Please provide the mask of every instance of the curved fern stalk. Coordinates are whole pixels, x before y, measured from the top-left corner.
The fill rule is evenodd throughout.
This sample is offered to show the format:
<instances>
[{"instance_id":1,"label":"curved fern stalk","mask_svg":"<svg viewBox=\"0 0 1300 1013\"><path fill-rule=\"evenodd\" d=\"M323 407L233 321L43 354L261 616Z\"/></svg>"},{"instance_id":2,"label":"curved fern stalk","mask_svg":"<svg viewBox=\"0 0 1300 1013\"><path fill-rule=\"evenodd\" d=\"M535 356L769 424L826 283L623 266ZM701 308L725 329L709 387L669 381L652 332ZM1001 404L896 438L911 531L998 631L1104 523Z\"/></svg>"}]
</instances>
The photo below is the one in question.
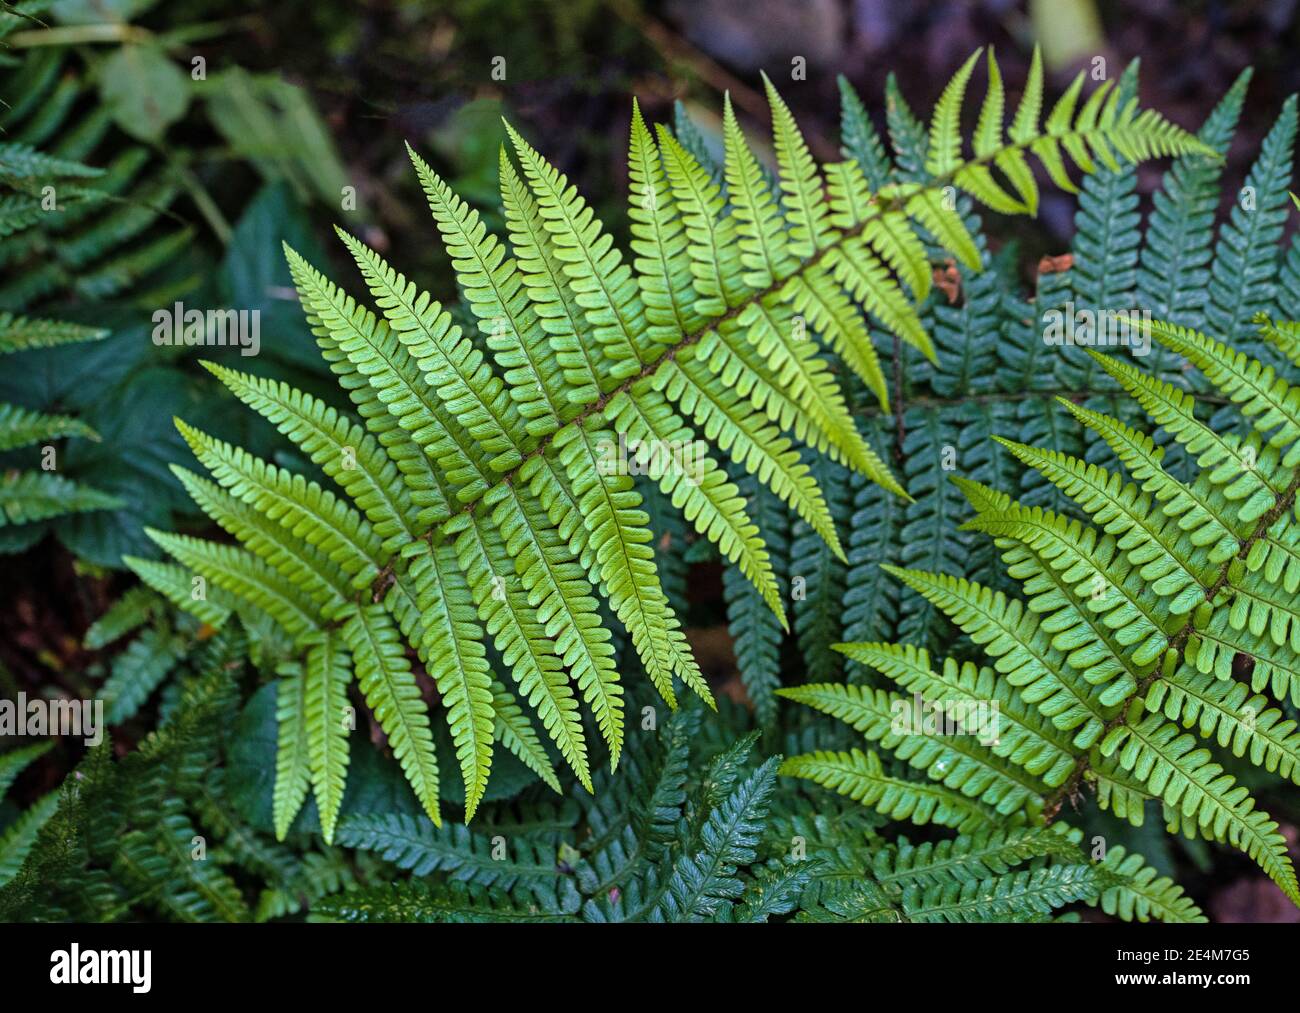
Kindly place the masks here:
<instances>
[{"instance_id":1,"label":"curved fern stalk","mask_svg":"<svg viewBox=\"0 0 1300 1013\"><path fill-rule=\"evenodd\" d=\"M1002 722L1015 730L1007 756L1054 788L1041 811L1024 795L1013 808L1030 821L1050 821L1085 782L1096 785L1100 805L1140 821L1142 796L1160 799L1168 829L1234 844L1253 859L1300 906L1300 889L1279 827L1197 737L1294 780L1300 744L1294 723L1260 691L1295 702L1300 681L1300 614L1288 555L1300 539L1295 502L1300 481L1300 393L1271 368L1193 329L1155 321L1149 333L1172 352L1189 359L1254 429L1247 438L1221 436L1197 420L1193 398L1129 365L1092 353L1169 435L1189 448L1201 470L1190 485L1169 476L1153 441L1110 416L1072 405L1069 410L1103 438L1139 485L1070 455L1003 440L1013 453L1074 499L1088 521L1023 506L1004 493L958 479L977 514L966 526L992 535L1025 595L1024 603L958 578L885 568L948 613L997 664L996 672L946 664L942 674L929 669L927 654L908 645L852 644L841 649L931 701L969 699L975 686L985 700L1007 701ZM852 686L807 686L781 692L844 719L903 758L972 748L929 742L915 745L885 726L887 694L875 700ZM1103 907L1132 916L1185 918L1189 913L1169 887L1120 855L1111 868L1131 874L1129 887L1103 890ZM791 769L835 786L850 784L848 772L815 755L790 761ZM1287 330L1265 324L1265 337L1284 343ZM1242 658L1249 659L1249 684L1237 675ZM933 781L949 773L928 768Z\"/></svg>"},{"instance_id":2,"label":"curved fern stalk","mask_svg":"<svg viewBox=\"0 0 1300 1013\"><path fill-rule=\"evenodd\" d=\"M965 156L957 124L972 57L949 87L933 119L929 179L875 188L854 164L818 166L786 104L766 80L777 163L775 178L761 168L726 103L724 180L716 180L669 130L649 127L634 105L629 139L631 256L625 256L569 180L507 123L500 182L508 236L501 237L412 149L410 157L478 335L465 334L442 305L372 248L339 230L378 312L357 303L290 249L285 251L302 306L325 359L352 401L355 417L284 384L209 367L233 392L298 446L334 487L305 479L178 423L215 484L186 473L181 479L200 505L243 544L241 548L152 533L181 564L278 621L307 655L301 670L286 669L276 829L285 832L303 795L302 746L327 836L333 828L347 751L338 729L321 724L353 669L425 811L437 820L436 761L400 643L411 644L440 692L472 817L484 795L497 739L547 778L539 740L488 661L482 642L490 634L517 688L581 783L591 781L579 698L617 765L624 742L624 691L601 601L627 631L641 666L664 699L675 706L678 682L713 703L656 567L649 518L633 479L643 473L754 588L784 628L787 621L768 546L713 447L791 508L825 542L827 566L839 566L844 554L830 504L792 438L867 477L894 496L907 494L857 427L828 356L837 352L884 404L887 392L868 326L877 323L929 356L935 351L914 303L930 288L930 248L979 268L980 249L943 199L949 185L991 198L992 164L1016 180L1028 149L1052 168L1065 150L1085 173L1093 162L1199 150L1196 140L1159 118L1096 92L1074 116L1075 87L1040 131L1036 97L1027 94L1007 140L1001 136L1002 86L995 64L971 159ZM1028 91L1042 93L1038 62Z\"/></svg>"}]
</instances>

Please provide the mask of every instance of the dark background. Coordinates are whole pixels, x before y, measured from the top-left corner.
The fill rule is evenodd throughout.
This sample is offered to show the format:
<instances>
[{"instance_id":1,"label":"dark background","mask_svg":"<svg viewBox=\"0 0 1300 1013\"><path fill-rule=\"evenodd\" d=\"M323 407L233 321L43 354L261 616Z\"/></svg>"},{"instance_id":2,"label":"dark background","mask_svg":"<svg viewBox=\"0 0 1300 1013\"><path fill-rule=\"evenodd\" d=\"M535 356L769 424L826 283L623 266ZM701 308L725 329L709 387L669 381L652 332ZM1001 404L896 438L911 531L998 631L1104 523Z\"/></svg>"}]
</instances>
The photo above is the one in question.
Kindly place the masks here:
<instances>
[{"instance_id":1,"label":"dark background","mask_svg":"<svg viewBox=\"0 0 1300 1013\"><path fill-rule=\"evenodd\" d=\"M636 94L650 118L668 119L678 98L704 123L716 116L724 89L755 128L765 120L759 71L772 75L820 158L836 158L838 131L837 73L849 78L879 121L886 76L894 72L914 110L930 109L953 71L977 47L992 44L1012 95L1024 78L1035 40L1044 45L1051 93L1100 55L1112 77L1139 58L1142 103L1195 130L1242 69L1253 65L1255 73L1229 160L1227 179L1241 178L1285 98L1300 86L1295 0L1212 2L1070 0L943 2L908 0L558 0L452 0L440 3L270 4L248 19L243 63L279 69L310 87L335 127L346 162L380 191L407 176L396 137L433 150L490 186L495 177L497 125L488 108L495 101L587 193L615 199L622 191L630 95ZM1069 235L1072 202L1059 195L1042 209L1047 228L1020 225L1025 236L1062 245ZM396 206L381 199L380 225L399 225ZM491 79L492 60L506 58L506 82ZM791 80L791 60L806 60L806 81ZM1162 169L1155 163L1146 169L1144 190L1150 190Z\"/></svg>"}]
</instances>

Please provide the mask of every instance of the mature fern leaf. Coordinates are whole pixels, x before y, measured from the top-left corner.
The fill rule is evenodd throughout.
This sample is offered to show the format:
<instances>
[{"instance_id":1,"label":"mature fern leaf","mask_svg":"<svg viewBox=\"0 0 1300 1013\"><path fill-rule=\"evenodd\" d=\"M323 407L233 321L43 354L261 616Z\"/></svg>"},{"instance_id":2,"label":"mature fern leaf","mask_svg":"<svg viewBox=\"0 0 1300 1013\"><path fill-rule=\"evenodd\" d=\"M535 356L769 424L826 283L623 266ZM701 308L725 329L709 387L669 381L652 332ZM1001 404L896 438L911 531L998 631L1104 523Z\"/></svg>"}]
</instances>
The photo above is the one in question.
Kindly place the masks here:
<instances>
[{"instance_id":1,"label":"mature fern leaf","mask_svg":"<svg viewBox=\"0 0 1300 1013\"><path fill-rule=\"evenodd\" d=\"M729 103L724 110L725 166L717 178L681 138L648 126L634 106L629 142L632 255L625 256L583 196L511 125L499 165L508 244L412 149L410 156L478 336L466 335L448 310L370 246L339 230L379 312L360 306L290 249L289 266L318 345L360 418L281 383L209 367L240 399L277 426L340 492L179 423L180 431L217 483L178 473L197 503L242 543L242 548L155 534L181 564L279 622L307 659L284 669L275 822L283 835L303 797L303 756L327 841L333 835L348 759L340 712L352 669L428 815L436 819L436 768L400 641L412 646L437 687L464 783L467 819L482 803L498 738L546 780L551 767L525 713L490 667L483 639L490 634L520 693L581 783L591 784L579 696L617 765L625 745L621 633L607 628L603 604L622 628L651 684L675 707L678 682L713 704L660 573L637 475L649 480L754 588L783 628L787 620L769 545L712 446L799 516L794 565L826 590L843 581L844 550L835 524L846 514L850 469L892 495L908 495L856 423L836 366L843 361L883 406L889 394L870 329L880 325L908 348L933 359L936 345L909 294L926 299L935 258L956 258L976 277L987 259L964 219L944 207L947 186L1008 212L1032 207L1025 149L1060 178L1065 154L1086 174L1102 163L1208 150L1192 136L1101 87L1074 113L1078 83L1043 126L1031 101L1004 139L1002 81L990 55L990 86L969 157L960 132L962 99L977 53L944 93L916 179L886 177L873 148L867 164L817 165L787 105L766 79L777 171L774 179L759 164ZM823 642L834 613L821 601L794 610L802 640ZM961 313L966 332L990 322L998 296L993 286ZM999 167L1021 196L1005 198L988 166ZM840 659L822 651L828 672Z\"/></svg>"}]
</instances>

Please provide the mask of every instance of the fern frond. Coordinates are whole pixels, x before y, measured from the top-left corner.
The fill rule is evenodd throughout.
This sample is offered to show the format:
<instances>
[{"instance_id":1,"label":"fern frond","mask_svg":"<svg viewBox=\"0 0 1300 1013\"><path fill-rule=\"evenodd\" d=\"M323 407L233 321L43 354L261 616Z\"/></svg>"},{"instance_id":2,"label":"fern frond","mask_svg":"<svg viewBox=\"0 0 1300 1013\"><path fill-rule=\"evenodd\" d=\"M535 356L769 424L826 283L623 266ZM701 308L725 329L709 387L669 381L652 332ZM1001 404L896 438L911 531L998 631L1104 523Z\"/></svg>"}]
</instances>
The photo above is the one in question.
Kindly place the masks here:
<instances>
[{"instance_id":1,"label":"fern frond","mask_svg":"<svg viewBox=\"0 0 1300 1013\"><path fill-rule=\"evenodd\" d=\"M150 695L167 677L184 653L184 647L170 630L160 627L151 627L133 641L114 659L111 673L100 690L100 697L105 703L105 718L109 724L118 724L134 716Z\"/></svg>"},{"instance_id":2,"label":"fern frond","mask_svg":"<svg viewBox=\"0 0 1300 1013\"><path fill-rule=\"evenodd\" d=\"M1073 901L1096 898L1104 882L1092 868L1082 865L1057 865L1039 869L1012 872L991 880L968 883L940 883L925 887L912 887L904 891L901 903L906 916L910 921L973 923L997 922L1027 911L1045 915Z\"/></svg>"},{"instance_id":3,"label":"fern frond","mask_svg":"<svg viewBox=\"0 0 1300 1013\"><path fill-rule=\"evenodd\" d=\"M192 572L205 577L218 586L266 611L292 636L297 637L321 629L317 605L271 567L249 552L236 548L186 536L180 536L145 528L145 534Z\"/></svg>"},{"instance_id":4,"label":"fern frond","mask_svg":"<svg viewBox=\"0 0 1300 1013\"><path fill-rule=\"evenodd\" d=\"M1102 755L1116 755L1120 765L1147 783L1165 802L1165 814L1172 830L1183 830L1189 834L1199 828L1224 838L1256 860L1290 898L1300 905L1300 891L1288 856L1286 843L1275 822L1264 813L1255 809L1246 789L1211 759L1208 749L1194 749L1195 741L1191 735L1181 734L1157 713L1114 729L1101 744Z\"/></svg>"},{"instance_id":5,"label":"fern frond","mask_svg":"<svg viewBox=\"0 0 1300 1013\"><path fill-rule=\"evenodd\" d=\"M971 305L947 315L916 307L931 289L932 261L957 257L973 279L991 262L974 218L946 207L947 187L963 188L1008 212L1032 208L1038 197L1023 153L1031 150L1054 173L1067 154L1080 169L1209 149L1155 114L1100 88L1075 112L1078 84L1040 129L1041 62L1007 139L1003 137L1004 86L993 58L971 159L962 150L961 104L977 53L943 94L928 140L913 129L911 165L888 173L859 120L865 165L818 166L789 109L768 79L776 178L759 163L728 100L723 109L724 171L716 176L689 137L648 125L634 104L629 138L631 255L624 255L585 197L510 124L499 162L504 238L412 149L408 152L477 335L464 334L444 305L360 239L338 230L379 312L371 312L286 247L291 275L318 346L358 417L289 385L213 365L208 368L325 473L338 492L178 422L179 429L217 484L180 472L188 492L243 548L156 535L183 567L273 618L308 655L299 673L287 667L281 744L287 750L275 824L285 834L302 797L302 740L326 838L335 831L346 741L322 724L355 666L363 691L428 816L437 822L436 766L402 642L413 647L438 688L466 791L466 819L481 807L497 739L546 780L554 779L530 710L584 786L592 786L580 699L618 765L625 742L622 629L652 684L675 707L677 680L712 705L712 694L688 645L665 572L657 565L645 496L668 502L752 585L783 629L788 623L771 551L734 479L755 479L799 516L795 560L830 590L846 572L841 532L854 471L889 495L910 498L854 417L860 378L883 406L889 393L872 335L877 325L936 364L939 351L996 322L997 281L971 282ZM807 606L795 613L801 640L821 635L835 614ZM491 635L526 709L490 670L483 638ZM775 875L755 914L798 878ZM917 492L936 474L918 478L910 444L900 448ZM990 165L1002 170L1020 196L1001 199ZM151 571L176 601L177 573ZM963 758L977 768L1004 758L984 753ZM736 467L730 475L712 454L714 444ZM1126 645L1137 618L1111 638ZM623 629L605 627L603 604ZM612 471L603 447L618 447ZM989 805L1011 805L995 790ZM109 274L86 283L112 287Z\"/></svg>"},{"instance_id":6,"label":"fern frond","mask_svg":"<svg viewBox=\"0 0 1300 1013\"><path fill-rule=\"evenodd\" d=\"M33 762L51 750L55 742L51 741L39 742L0 753L0 798L2 798L19 774Z\"/></svg>"},{"instance_id":7,"label":"fern frond","mask_svg":"<svg viewBox=\"0 0 1300 1013\"><path fill-rule=\"evenodd\" d=\"M278 732L276 758L276 771L273 792L273 816L276 839L283 841L306 798L311 785L311 762L309 750L309 714L307 700L308 681L301 665L295 662L287 662L279 668L276 686L276 713Z\"/></svg>"},{"instance_id":8,"label":"fern frond","mask_svg":"<svg viewBox=\"0 0 1300 1013\"><path fill-rule=\"evenodd\" d=\"M1300 435L1300 392L1277 375L1274 369L1214 339L1193 330L1153 321L1150 328L1152 336L1196 365L1216 387L1236 405L1262 435L1269 435L1269 445L1292 447L1281 463L1288 468L1300 460L1300 450L1295 445ZM1243 521L1253 520L1266 510L1265 506L1252 516L1242 516ZM1263 504L1265 498L1259 494L1251 499Z\"/></svg>"},{"instance_id":9,"label":"fern frond","mask_svg":"<svg viewBox=\"0 0 1300 1013\"><path fill-rule=\"evenodd\" d=\"M477 622L476 609L450 543L414 556L411 565L411 578L416 591L423 632L420 644L421 656L442 698L466 789L466 820L471 819L485 791L491 764L495 716L483 634Z\"/></svg>"},{"instance_id":10,"label":"fern frond","mask_svg":"<svg viewBox=\"0 0 1300 1013\"><path fill-rule=\"evenodd\" d=\"M122 504L121 499L51 472L27 472L11 471L0 477L0 527L30 523L67 514L119 508Z\"/></svg>"},{"instance_id":11,"label":"fern frond","mask_svg":"<svg viewBox=\"0 0 1300 1013\"><path fill-rule=\"evenodd\" d=\"M83 638L83 645L89 649L98 650L145 624L152 616L160 604L159 598L146 587L136 587L127 591L101 616L88 628Z\"/></svg>"},{"instance_id":12,"label":"fern frond","mask_svg":"<svg viewBox=\"0 0 1300 1013\"><path fill-rule=\"evenodd\" d=\"M950 616L994 662L993 670L947 663L941 673L930 668L927 653L905 644L859 643L841 649L929 701L991 700L1000 702L1000 728L1016 745L992 750L1039 772L1052 790L1042 811L1049 823L1085 783L1095 788L1100 806L1139 825L1146 798L1160 799L1169 829L1229 843L1248 853L1291 899L1298 899L1295 875L1277 824L1190 730L1258 766L1294 780L1297 765L1295 723L1268 699L1295 701L1300 672L1293 591L1300 578L1294 568L1297 420L1300 400L1273 368L1193 329L1156 321L1151 335L1199 368L1256 429L1243 439L1200 421L1193 397L1132 365L1095 353L1093 357L1188 453L1200 472L1187 483L1165 470L1163 447L1115 416L1061 399L1074 417L1099 435L1138 484L1082 457L1009 439L999 442L1071 498L1098 527L1034 506L968 479L953 480L977 511L963 528L991 534L1011 577L1024 589L1024 601L958 577L884 567ZM1183 920L1200 916L1179 892L1136 860L1121 870L1122 852L1109 871L1132 876L1129 884L1099 884L1107 911ZM809 687L782 692L852 721L871 738L906 756L882 728L883 706L868 718L855 687ZM1014 808L1033 819L1038 811L1028 798ZM822 772L829 784L847 775Z\"/></svg>"},{"instance_id":13,"label":"fern frond","mask_svg":"<svg viewBox=\"0 0 1300 1013\"><path fill-rule=\"evenodd\" d=\"M55 813L59 802L59 792L49 792L27 808L8 826L0 834L0 887L4 886L18 875L29 853L36 844L40 831Z\"/></svg>"}]
</instances>

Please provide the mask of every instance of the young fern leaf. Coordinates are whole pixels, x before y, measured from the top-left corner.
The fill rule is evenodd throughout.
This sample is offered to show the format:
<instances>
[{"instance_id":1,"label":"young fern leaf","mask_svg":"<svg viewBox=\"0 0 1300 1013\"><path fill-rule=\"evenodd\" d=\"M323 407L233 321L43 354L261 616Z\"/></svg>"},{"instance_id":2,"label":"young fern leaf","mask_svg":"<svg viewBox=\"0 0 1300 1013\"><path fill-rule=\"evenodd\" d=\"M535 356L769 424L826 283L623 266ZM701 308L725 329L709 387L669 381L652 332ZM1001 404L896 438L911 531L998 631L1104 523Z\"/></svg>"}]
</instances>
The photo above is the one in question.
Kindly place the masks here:
<instances>
[{"instance_id":1,"label":"young fern leaf","mask_svg":"<svg viewBox=\"0 0 1300 1013\"><path fill-rule=\"evenodd\" d=\"M1041 63L1004 142L1002 83L994 64L971 160L960 137L961 100L978 54L964 66L935 113L928 174L884 179L877 165L817 165L788 107L766 79L777 165L774 181L752 153L729 101L724 108L725 171L716 179L683 141L633 108L629 144L631 251L626 257L576 188L508 123L499 164L506 236L501 237L412 149L409 155L479 336L465 335L440 303L359 239L339 230L378 311L360 305L292 250L285 251L302 307L324 357L355 409L345 413L289 385L210 366L232 392L279 429L329 479L330 489L177 423L216 484L183 472L180 479L199 505L240 542L240 547L150 532L182 566L282 626L304 657L283 673L275 829L285 834L311 784L327 838L333 833L347 760L345 729L334 709L355 665L361 689L429 818L438 820L436 761L404 644L412 646L442 697L471 818L485 795L495 742L502 742L549 783L556 783L538 736L482 644L491 636L520 696L585 788L593 784L582 712L588 711L616 766L624 744L624 688L601 602L624 628L651 683L674 706L679 684L713 704L665 589L636 475L644 475L754 588L784 629L789 624L769 548L712 445L794 511L824 543L828 569L845 560L834 512L796 440L904 499L907 493L857 425L829 355L834 351L885 405L888 387L870 333L877 324L932 358L936 350L914 301L930 291L931 257L952 255L978 269L984 256L943 189L952 185L992 199L990 164L1001 168L1022 195L1004 209L1033 208L1022 151L1031 148L1048 162L1064 149L1085 173L1098 161L1202 150L1191 136L1098 90L1074 117L1077 86L1040 134ZM962 821L976 812L963 799L903 797L856 759L855 767L888 808L917 807ZM184 584L170 571L150 571L175 600Z\"/></svg>"}]
</instances>

